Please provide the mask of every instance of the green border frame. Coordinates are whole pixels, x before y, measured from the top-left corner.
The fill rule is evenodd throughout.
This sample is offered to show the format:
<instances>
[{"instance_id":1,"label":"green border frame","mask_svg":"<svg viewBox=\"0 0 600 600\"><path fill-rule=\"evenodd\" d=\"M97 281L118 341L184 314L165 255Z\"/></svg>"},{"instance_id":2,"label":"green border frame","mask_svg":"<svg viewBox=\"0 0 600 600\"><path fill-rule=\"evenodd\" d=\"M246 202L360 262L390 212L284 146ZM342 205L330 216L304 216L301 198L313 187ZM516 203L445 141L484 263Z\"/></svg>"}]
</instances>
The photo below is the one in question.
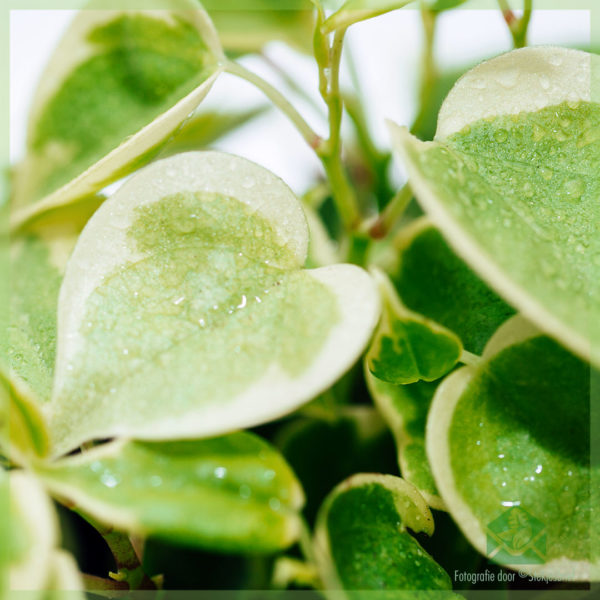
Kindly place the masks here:
<instances>
[{"instance_id":1,"label":"green border frame","mask_svg":"<svg viewBox=\"0 0 600 600\"><path fill-rule=\"evenodd\" d=\"M84 0L6 0L2 16L0 37L4 48L0 69L4 84L0 93L0 112L4 117L0 129L5 141L0 151L0 164L8 169L9 161L10 105L9 98L10 74L9 51L10 29L10 11L15 10L81 9L88 3ZM137 600L234 600L287 600L315 600L314 592L290 591L207 591L198 590L175 592L125 592L122 597ZM470 600L531 600L548 596L557 600L565 600L591 598L600 591L600 583L592 584L589 590L541 591L514 591L496 590L466 591L456 590ZM533 0L533 10L584 10L590 13L590 44L592 48L600 49L600 0ZM593 371L591 378L591 462L595 465L600 464L600 371ZM5 182L3 178L0 184L0 277L7 282L7 212L2 206L5 195ZM204 7L222 10L260 10L264 5L258 0L204 0ZM130 8L160 8L163 3L159 0L104 0L105 8L123 8L125 3ZM453 10L498 10L497 0L468 0L465 5ZM280 10L297 9L308 4L308 0L276 0ZM360 600L387 600L390 596L385 592L360 592ZM600 73L594 73L592 97L600 102ZM600 510L600 481L591 481L595 504ZM9 595L19 600L33 599L39 596L31 592L13 592ZM420 597L416 592L399 593L394 597L401 600ZM345 600L345 593L332 591L327 594L327 598ZM6 306L2 306L0 319L4 322L7 313ZM0 301L5 302L5 288L0 288ZM509 3L516 9L520 8L521 2L513 0ZM68 600L72 594L61 592L60 599ZM429 598L435 598L438 594L432 594Z\"/></svg>"}]
</instances>

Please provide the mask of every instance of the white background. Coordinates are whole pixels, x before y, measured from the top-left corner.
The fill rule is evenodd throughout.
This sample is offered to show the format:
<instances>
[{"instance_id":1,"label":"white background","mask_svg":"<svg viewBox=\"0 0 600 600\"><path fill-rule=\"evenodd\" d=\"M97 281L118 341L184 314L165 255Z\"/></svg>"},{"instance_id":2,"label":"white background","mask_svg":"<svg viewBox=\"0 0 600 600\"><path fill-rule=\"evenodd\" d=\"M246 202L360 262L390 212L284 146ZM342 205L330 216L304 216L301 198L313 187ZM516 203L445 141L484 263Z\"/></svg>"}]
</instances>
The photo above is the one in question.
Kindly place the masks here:
<instances>
[{"instance_id":1,"label":"white background","mask_svg":"<svg viewBox=\"0 0 600 600\"><path fill-rule=\"evenodd\" d=\"M384 120L390 118L402 124L409 124L414 115L422 37L419 12L414 10L400 10L354 26L349 30L347 43L356 64L373 134L380 147L389 147ZM12 10L10 17L10 156L13 163L23 157L28 109L34 94L37 81L54 47L73 15L73 10ZM319 163L289 122L275 109L216 144L218 148L245 156L269 168L281 177L298 193L303 193L321 170ZM460 67L511 49L511 39L499 11L456 9L440 16L435 51L441 68ZM580 45L589 43L590 12L581 10L535 11L530 28L530 44ZM248 84L225 74L217 82L202 108L245 108L265 102L262 95ZM266 47L266 53L300 81L306 91L318 99L316 70L310 58L300 55L278 42ZM283 89L282 81L258 57L246 57L243 63ZM290 94L291 99L318 132L325 134L324 123L310 106ZM341 82L348 86L349 80L345 71Z\"/></svg>"}]
</instances>

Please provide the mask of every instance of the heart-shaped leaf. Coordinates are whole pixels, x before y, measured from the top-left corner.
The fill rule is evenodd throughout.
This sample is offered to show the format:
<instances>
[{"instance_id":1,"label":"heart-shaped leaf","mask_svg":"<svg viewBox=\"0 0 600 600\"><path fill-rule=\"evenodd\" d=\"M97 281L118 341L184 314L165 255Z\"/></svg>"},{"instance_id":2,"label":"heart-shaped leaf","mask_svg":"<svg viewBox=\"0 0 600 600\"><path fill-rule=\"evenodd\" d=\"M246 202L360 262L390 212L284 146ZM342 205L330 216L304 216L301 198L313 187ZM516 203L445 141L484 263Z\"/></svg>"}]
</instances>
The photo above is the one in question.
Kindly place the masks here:
<instances>
[{"instance_id":1,"label":"heart-shaped leaf","mask_svg":"<svg viewBox=\"0 0 600 600\"><path fill-rule=\"evenodd\" d=\"M349 264L302 271L309 239L301 205L283 182L261 167L241 158L212 152L183 154L152 164L129 181L95 213L81 235L67 268L59 299L57 363L53 399L48 409L55 452L65 451L88 439L121 435L152 439L210 436L261 423L290 412L332 384L360 355L379 316L379 299L369 274Z\"/></svg>"},{"instance_id":2,"label":"heart-shaped leaf","mask_svg":"<svg viewBox=\"0 0 600 600\"><path fill-rule=\"evenodd\" d=\"M505 320L514 314L514 310L499 297L459 258L455 255L437 229L424 217L408 227L396 244L399 250L398 265L392 274L392 280L406 307L411 310L439 323L453 332L460 338L466 350L479 355L490 337Z\"/></svg>"},{"instance_id":3,"label":"heart-shaped leaf","mask_svg":"<svg viewBox=\"0 0 600 600\"><path fill-rule=\"evenodd\" d=\"M369 391L379 411L388 424L396 442L398 457L398 462L403 479L415 486L431 508L445 511L445 506L437 490L425 451L425 425L432 398L439 382L420 382L407 385L397 385L383 381L373 375L365 367L365 377Z\"/></svg>"},{"instance_id":4,"label":"heart-shaped leaf","mask_svg":"<svg viewBox=\"0 0 600 600\"><path fill-rule=\"evenodd\" d=\"M477 549L495 561L534 575L573 580L597 579L600 561L598 500L600 496L598 464L590 467L590 367L547 338L537 333L518 316L500 328L487 347L481 365L461 368L444 380L435 394L427 425L427 452L438 489L448 509L466 536Z\"/></svg>"},{"instance_id":5,"label":"heart-shaped leaf","mask_svg":"<svg viewBox=\"0 0 600 600\"><path fill-rule=\"evenodd\" d=\"M38 465L37 473L55 495L68 499L79 510L108 525L142 536L152 535L213 550L233 552L271 552L288 546L298 538L300 527L298 511L303 502L303 491L290 468L278 452L258 437L241 431L229 436L198 441L164 442L114 442L54 463Z\"/></svg>"},{"instance_id":6,"label":"heart-shaped leaf","mask_svg":"<svg viewBox=\"0 0 600 600\"><path fill-rule=\"evenodd\" d=\"M221 68L222 53L216 34L207 15L196 0L147 1L144 10L126 10L129 3L123 2L120 10L106 10L103 1L97 0L79 13L51 58L39 84L29 122L26 158L16 171L13 202L13 223L18 226L34 215L90 194L148 161L207 94Z\"/></svg>"},{"instance_id":7,"label":"heart-shaped leaf","mask_svg":"<svg viewBox=\"0 0 600 600\"><path fill-rule=\"evenodd\" d=\"M387 475L363 474L354 476L343 482L330 493L320 510L315 533L315 550L318 568L327 589L350 590L344 597L354 597L352 590L378 590L382 598L411 598L430 597L432 589L437 591L436 597L453 597L453 592L439 593L452 588L449 576L423 549L414 537L408 533L407 527L416 533L433 534L433 518L424 500L412 485L397 477ZM365 593L356 591L357 597Z\"/></svg>"},{"instance_id":8,"label":"heart-shaped leaf","mask_svg":"<svg viewBox=\"0 0 600 600\"><path fill-rule=\"evenodd\" d=\"M381 271L375 271L384 300L383 315L375 336L366 358L367 367L375 376L384 381L397 384L409 384L420 380L433 381L448 373L461 357L462 343L453 333L436 323L406 309L401 303L389 279Z\"/></svg>"},{"instance_id":9,"label":"heart-shaped leaf","mask_svg":"<svg viewBox=\"0 0 600 600\"><path fill-rule=\"evenodd\" d=\"M422 143L403 130L394 126L395 143L405 161L415 195L460 256L501 295L545 331L582 356L600 365L600 179L598 168L600 161L600 105L594 101L600 63L596 55L561 48L539 47L514 51L479 65L460 80L449 95L440 112L436 142Z\"/></svg>"}]
</instances>

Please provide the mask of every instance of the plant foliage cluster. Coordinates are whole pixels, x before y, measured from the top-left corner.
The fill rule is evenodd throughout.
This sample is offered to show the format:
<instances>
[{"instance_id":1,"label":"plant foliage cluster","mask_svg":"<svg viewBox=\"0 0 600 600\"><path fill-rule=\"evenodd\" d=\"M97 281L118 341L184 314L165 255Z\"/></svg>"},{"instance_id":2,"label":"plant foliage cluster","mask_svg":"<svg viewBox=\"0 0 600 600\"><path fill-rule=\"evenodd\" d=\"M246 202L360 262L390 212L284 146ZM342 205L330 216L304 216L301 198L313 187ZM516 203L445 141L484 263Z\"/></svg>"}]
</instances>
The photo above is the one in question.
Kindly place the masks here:
<instances>
[{"instance_id":1,"label":"plant foliage cluster","mask_svg":"<svg viewBox=\"0 0 600 600\"><path fill-rule=\"evenodd\" d=\"M600 567L598 466L590 457L590 403L600 357L600 120L598 55L559 47L526 47L531 1L518 16L499 2L516 48L457 75L439 74L433 51L437 20L465 0L336 0L254 1L239 5L191 0L155 0L146 4L94 2L78 13L43 72L29 117L26 157L8 174L3 206L3 321L0 372L0 515L0 580L0 599L26 588L36 598L84 597L84 591L233 588L342 590L349 599L356 589L456 597L454 573L484 570L572 582L597 581ZM388 122L396 158L408 172L408 183L396 191L389 174L392 156L373 143L358 80L351 91L339 86L345 34L352 25L410 4L420 8L424 38L419 110L410 129ZM197 108L224 71L249 81L289 118L321 163L323 177L300 199L277 176L247 159L209 149L266 110L212 112ZM323 130L314 130L285 94L237 61L243 54L259 54L270 39L284 41L317 61ZM306 95L291 72L261 54L295 95ZM353 125L342 138L342 119ZM110 195L106 185L124 179Z\"/></svg>"}]
</instances>

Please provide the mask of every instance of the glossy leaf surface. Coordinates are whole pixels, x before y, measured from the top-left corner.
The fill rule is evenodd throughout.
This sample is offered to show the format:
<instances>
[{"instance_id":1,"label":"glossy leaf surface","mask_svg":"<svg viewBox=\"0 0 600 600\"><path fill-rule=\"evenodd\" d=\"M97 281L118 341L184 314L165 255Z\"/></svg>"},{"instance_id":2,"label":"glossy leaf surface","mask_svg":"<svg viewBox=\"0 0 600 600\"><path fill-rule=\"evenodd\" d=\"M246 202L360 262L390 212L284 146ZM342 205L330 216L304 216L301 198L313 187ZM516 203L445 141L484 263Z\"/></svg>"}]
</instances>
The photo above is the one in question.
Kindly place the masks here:
<instances>
[{"instance_id":1,"label":"glossy leaf surface","mask_svg":"<svg viewBox=\"0 0 600 600\"><path fill-rule=\"evenodd\" d=\"M492 290L453 252L437 229L424 217L409 228L399 244L399 266L392 275L393 282L407 308L437 322L455 333L461 340L466 350L479 355L487 342L498 327L515 312Z\"/></svg>"},{"instance_id":2,"label":"glossy leaf surface","mask_svg":"<svg viewBox=\"0 0 600 600\"><path fill-rule=\"evenodd\" d=\"M427 426L427 449L436 483L449 511L473 545L496 561L530 573L552 577L584 580L598 576L590 569L599 562L598 466L590 467L590 367L544 336L523 329L521 318L506 323L491 340L480 366L459 369L445 380L436 391Z\"/></svg>"},{"instance_id":3,"label":"glossy leaf surface","mask_svg":"<svg viewBox=\"0 0 600 600\"><path fill-rule=\"evenodd\" d=\"M38 473L54 493L74 503L80 510L109 525L143 536L152 535L209 549L233 552L269 552L285 547L297 539L300 528L297 511L303 504L302 489L291 470L278 452L258 437L248 433L237 433L229 436L207 440L156 443L132 442L114 442L76 456L38 467Z\"/></svg>"},{"instance_id":4,"label":"glossy leaf surface","mask_svg":"<svg viewBox=\"0 0 600 600\"><path fill-rule=\"evenodd\" d=\"M449 94L440 113L436 142L423 144L400 129L394 128L395 142L407 165L414 193L459 255L493 288L540 327L583 357L600 363L600 237L598 227L600 220L600 180L597 167L600 160L600 105L592 100L598 69L597 56L562 48L542 47L515 51L483 63L464 76Z\"/></svg>"},{"instance_id":5,"label":"glossy leaf surface","mask_svg":"<svg viewBox=\"0 0 600 600\"><path fill-rule=\"evenodd\" d=\"M381 597L402 598L402 590L409 590L413 597L427 597L427 591L419 594L418 590L438 590L451 590L450 579L440 566L426 553L407 529L417 532L433 533L433 519L425 502L413 486L398 477L366 474L352 477L335 488L324 503L319 514L315 538L315 544L321 575L328 588L348 590L347 597L353 597L353 590L369 590L388 591Z\"/></svg>"},{"instance_id":6,"label":"glossy leaf surface","mask_svg":"<svg viewBox=\"0 0 600 600\"><path fill-rule=\"evenodd\" d=\"M459 359L462 351L461 342L452 332L418 314L410 312L402 305L389 281L383 274L379 273L384 304L383 315L366 358L368 368L375 376L384 381L397 384L406 384L418 381L432 381L448 373Z\"/></svg>"},{"instance_id":7,"label":"glossy leaf surface","mask_svg":"<svg viewBox=\"0 0 600 600\"><path fill-rule=\"evenodd\" d=\"M101 1L93 2L78 14L51 58L39 84L29 122L26 158L16 173L14 195L14 223L19 225L35 214L86 196L148 161L206 95L220 69L221 50L211 23L199 3L192 0L169 0L170 10L165 10L167 3L155 1L147 3L146 10L127 11L126 1L121 10L107 10Z\"/></svg>"},{"instance_id":8,"label":"glossy leaf surface","mask_svg":"<svg viewBox=\"0 0 600 600\"><path fill-rule=\"evenodd\" d=\"M122 435L158 439L216 435L276 418L306 402L335 381L355 361L367 342L380 312L377 294L368 274L355 266L341 265L302 271L307 251L307 227L299 202L282 182L266 170L246 160L221 153L189 153L154 163L128 182L97 211L84 230L69 263L60 294L56 387L48 410L55 451L62 452L89 438Z\"/></svg>"}]
</instances>

